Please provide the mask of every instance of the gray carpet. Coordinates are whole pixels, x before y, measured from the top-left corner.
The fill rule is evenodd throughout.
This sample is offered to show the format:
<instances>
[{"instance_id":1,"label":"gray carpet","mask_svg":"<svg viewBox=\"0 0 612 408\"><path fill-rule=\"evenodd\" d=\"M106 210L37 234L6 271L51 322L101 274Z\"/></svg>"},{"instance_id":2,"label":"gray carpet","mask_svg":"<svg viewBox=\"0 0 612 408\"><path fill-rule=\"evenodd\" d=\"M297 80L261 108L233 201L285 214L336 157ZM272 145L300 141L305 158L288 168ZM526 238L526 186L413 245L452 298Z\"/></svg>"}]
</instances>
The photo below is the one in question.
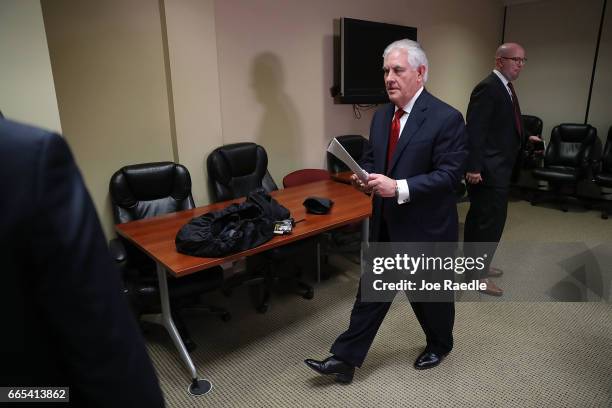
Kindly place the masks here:
<instances>
[{"instance_id":1,"label":"gray carpet","mask_svg":"<svg viewBox=\"0 0 612 408\"><path fill-rule=\"evenodd\" d=\"M262 315L255 313L248 303L246 290L238 289L229 300L215 295L210 302L228 307L234 316L228 324L210 316L191 316L187 322L199 347L192 355L201 376L210 379L214 385L212 392L205 396L193 397L186 392L189 376L165 332L154 326L146 329L147 342L169 407L516 407L612 407L612 307L609 303L513 302L458 302L455 328L455 348L439 367L424 371L413 370L412 363L425 345L425 339L405 297L398 296L385 320L363 367L358 370L351 385L338 385L329 378L319 377L302 363L304 358L325 358L333 340L346 328L359 277L358 267L339 257L331 260L341 271L315 287L315 299L308 301L290 294L278 294L273 298L270 311ZM566 214L552 208L531 206L523 202L511 202L504 241L530 240L536 242L569 241L612 242L612 222L599 219L597 212L573 210ZM460 204L460 219L464 219L467 204Z\"/></svg>"}]
</instances>

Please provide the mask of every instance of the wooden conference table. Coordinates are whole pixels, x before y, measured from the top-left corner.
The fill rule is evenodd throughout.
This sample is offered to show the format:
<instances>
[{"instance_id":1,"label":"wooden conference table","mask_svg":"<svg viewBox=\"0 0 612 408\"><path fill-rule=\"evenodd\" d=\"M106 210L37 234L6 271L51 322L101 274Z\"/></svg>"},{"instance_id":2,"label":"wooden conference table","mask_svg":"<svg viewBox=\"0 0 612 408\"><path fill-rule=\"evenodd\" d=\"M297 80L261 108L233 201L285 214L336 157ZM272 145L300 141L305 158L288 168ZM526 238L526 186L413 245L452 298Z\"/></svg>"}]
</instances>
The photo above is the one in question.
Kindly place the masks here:
<instances>
[{"instance_id":1,"label":"wooden conference table","mask_svg":"<svg viewBox=\"0 0 612 408\"><path fill-rule=\"evenodd\" d=\"M277 236L264 244L252 249L220 258L204 258L185 255L178 253L175 246L175 237L179 229L193 218L209 212L221 209L232 203L244 201L237 199L164 215L117 225L115 227L117 233L138 247L156 262L159 281L162 313L158 315L148 316L147 320L163 325L169 333L192 377L192 383L189 388L190 393L198 395L207 393L212 387L210 381L198 378L196 369L179 335L171 315L168 292L167 273L178 278L204 270L252 255L358 221L364 221L364 239L367 239L367 221L371 213L371 202L368 196L345 184L327 180L302 185L272 192L271 195L281 204L290 210L292 217L297 221L304 218L304 222L297 223L291 235ZM307 214L302 204L305 197L314 196L329 198L335 202L329 214L323 215Z\"/></svg>"}]
</instances>

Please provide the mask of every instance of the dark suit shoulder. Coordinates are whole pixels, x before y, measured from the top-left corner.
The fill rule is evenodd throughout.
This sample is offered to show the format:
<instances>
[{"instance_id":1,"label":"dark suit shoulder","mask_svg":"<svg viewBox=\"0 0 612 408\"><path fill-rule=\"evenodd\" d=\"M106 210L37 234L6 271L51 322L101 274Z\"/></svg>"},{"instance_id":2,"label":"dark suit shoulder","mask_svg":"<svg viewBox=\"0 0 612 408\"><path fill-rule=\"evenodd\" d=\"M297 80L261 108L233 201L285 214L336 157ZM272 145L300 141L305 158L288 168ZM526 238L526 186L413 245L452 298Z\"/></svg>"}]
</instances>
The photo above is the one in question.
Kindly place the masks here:
<instances>
[{"instance_id":1,"label":"dark suit shoulder","mask_svg":"<svg viewBox=\"0 0 612 408\"><path fill-rule=\"evenodd\" d=\"M432 111L439 119L452 118L457 118L463 121L463 116L460 111L452 106L424 90L422 95L425 99L424 102Z\"/></svg>"},{"instance_id":2,"label":"dark suit shoulder","mask_svg":"<svg viewBox=\"0 0 612 408\"><path fill-rule=\"evenodd\" d=\"M478 83L474 88L472 92L472 97L478 94L486 93L493 94L498 93L502 95L501 91L503 91L504 87L503 83L499 77L495 73L491 73Z\"/></svg>"}]
</instances>

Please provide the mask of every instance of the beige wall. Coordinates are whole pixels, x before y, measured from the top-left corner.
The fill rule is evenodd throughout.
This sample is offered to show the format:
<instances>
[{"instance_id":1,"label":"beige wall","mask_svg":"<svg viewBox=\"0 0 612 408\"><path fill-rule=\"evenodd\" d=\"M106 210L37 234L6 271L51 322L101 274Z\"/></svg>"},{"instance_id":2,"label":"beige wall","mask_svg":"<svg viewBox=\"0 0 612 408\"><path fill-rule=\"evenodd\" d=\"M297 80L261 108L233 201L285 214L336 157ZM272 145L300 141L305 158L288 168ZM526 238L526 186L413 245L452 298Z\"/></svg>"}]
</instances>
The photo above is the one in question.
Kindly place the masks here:
<instances>
[{"instance_id":1,"label":"beige wall","mask_svg":"<svg viewBox=\"0 0 612 408\"><path fill-rule=\"evenodd\" d=\"M178 160L190 170L192 181L192 189L196 205L203 205L209 202L205 159L213 149L223 144L219 92L219 81L213 0L164 0L164 7L166 19L169 68L172 92L172 102L175 124Z\"/></svg>"},{"instance_id":2,"label":"beige wall","mask_svg":"<svg viewBox=\"0 0 612 408\"><path fill-rule=\"evenodd\" d=\"M488 71L489 60L501 37L503 10L501 3L488 0L474 0L459 2L448 0L420 1L388 0L376 2L365 0L343 0L307 2L296 0L232 0L215 2L221 101L222 125L224 142L255 141L263 145L271 158L269 166L277 184L290 171L304 167L324 167L324 148L332 136L350 133L368 135L371 112L364 114L361 120L354 119L351 105L334 105L329 93L333 80L332 40L334 18L347 17L414 26L418 27L418 37L430 57L431 73L428 88L434 93L465 112L471 87Z\"/></svg>"},{"instance_id":3,"label":"beige wall","mask_svg":"<svg viewBox=\"0 0 612 408\"><path fill-rule=\"evenodd\" d=\"M52 130L61 133L61 127L54 86L41 8L39 0L0 0L0 109L6 117Z\"/></svg>"},{"instance_id":4,"label":"beige wall","mask_svg":"<svg viewBox=\"0 0 612 408\"><path fill-rule=\"evenodd\" d=\"M544 125L543 135L548 140L552 128L561 123L573 122L580 123L584 122L598 29L600 20L602 0L585 0L578 2L571 0L547 0L508 7L505 40L520 42L525 47L528 62L516 83L516 87L523 113L535 115L543 119Z\"/></svg>"},{"instance_id":5,"label":"beige wall","mask_svg":"<svg viewBox=\"0 0 612 408\"><path fill-rule=\"evenodd\" d=\"M346 17L417 26L420 40L430 56L431 72L428 87L433 93L465 112L471 88L489 69L490 57L500 38L503 9L500 2L488 0L469 0L462 2L450 0L384 0L375 4L364 0L347 0L306 2L294 0L109 0L102 2L91 0L42 0L43 9L63 128L85 177L108 235L113 236L107 181L115 170L126 164L163 160L176 160L186 165L192 174L194 198L199 206L208 203L204 159L215 146L240 141L253 141L263 144L269 152L271 172L279 185L287 172L304 167L324 167L324 148L332 136L350 133L367 135L372 112L366 112L360 120L354 119L351 105L335 105L328 92L332 83L333 61L332 48L334 19Z\"/></svg>"},{"instance_id":6,"label":"beige wall","mask_svg":"<svg viewBox=\"0 0 612 408\"><path fill-rule=\"evenodd\" d=\"M63 131L76 157L103 223L107 236L114 235L107 184L113 172L126 164L174 159L171 136L159 7L158 0L107 0L103 1L43 0L42 5Z\"/></svg>"},{"instance_id":7,"label":"beige wall","mask_svg":"<svg viewBox=\"0 0 612 408\"><path fill-rule=\"evenodd\" d=\"M595 75L588 122L597 128L599 137L605 142L609 130L612 125L612 2L608 2L604 23L599 51L598 60Z\"/></svg>"}]
</instances>

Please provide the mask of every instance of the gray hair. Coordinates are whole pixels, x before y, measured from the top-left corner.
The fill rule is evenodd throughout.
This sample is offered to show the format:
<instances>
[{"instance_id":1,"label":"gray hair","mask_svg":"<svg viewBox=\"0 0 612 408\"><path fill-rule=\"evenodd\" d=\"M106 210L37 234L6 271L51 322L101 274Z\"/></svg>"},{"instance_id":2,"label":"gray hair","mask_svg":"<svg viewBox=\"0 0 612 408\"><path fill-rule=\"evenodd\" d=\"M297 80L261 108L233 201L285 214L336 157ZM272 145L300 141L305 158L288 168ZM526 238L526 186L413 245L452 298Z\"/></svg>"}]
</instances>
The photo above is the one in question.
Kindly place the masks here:
<instances>
[{"instance_id":1,"label":"gray hair","mask_svg":"<svg viewBox=\"0 0 612 408\"><path fill-rule=\"evenodd\" d=\"M408 64L415 70L422 65L426 68L423 78L423 82L426 82L428 78L428 58L418 42L407 39L402 39L389 44L385 49L383 53L383 60L390 52L395 49L406 50L408 57Z\"/></svg>"}]
</instances>

